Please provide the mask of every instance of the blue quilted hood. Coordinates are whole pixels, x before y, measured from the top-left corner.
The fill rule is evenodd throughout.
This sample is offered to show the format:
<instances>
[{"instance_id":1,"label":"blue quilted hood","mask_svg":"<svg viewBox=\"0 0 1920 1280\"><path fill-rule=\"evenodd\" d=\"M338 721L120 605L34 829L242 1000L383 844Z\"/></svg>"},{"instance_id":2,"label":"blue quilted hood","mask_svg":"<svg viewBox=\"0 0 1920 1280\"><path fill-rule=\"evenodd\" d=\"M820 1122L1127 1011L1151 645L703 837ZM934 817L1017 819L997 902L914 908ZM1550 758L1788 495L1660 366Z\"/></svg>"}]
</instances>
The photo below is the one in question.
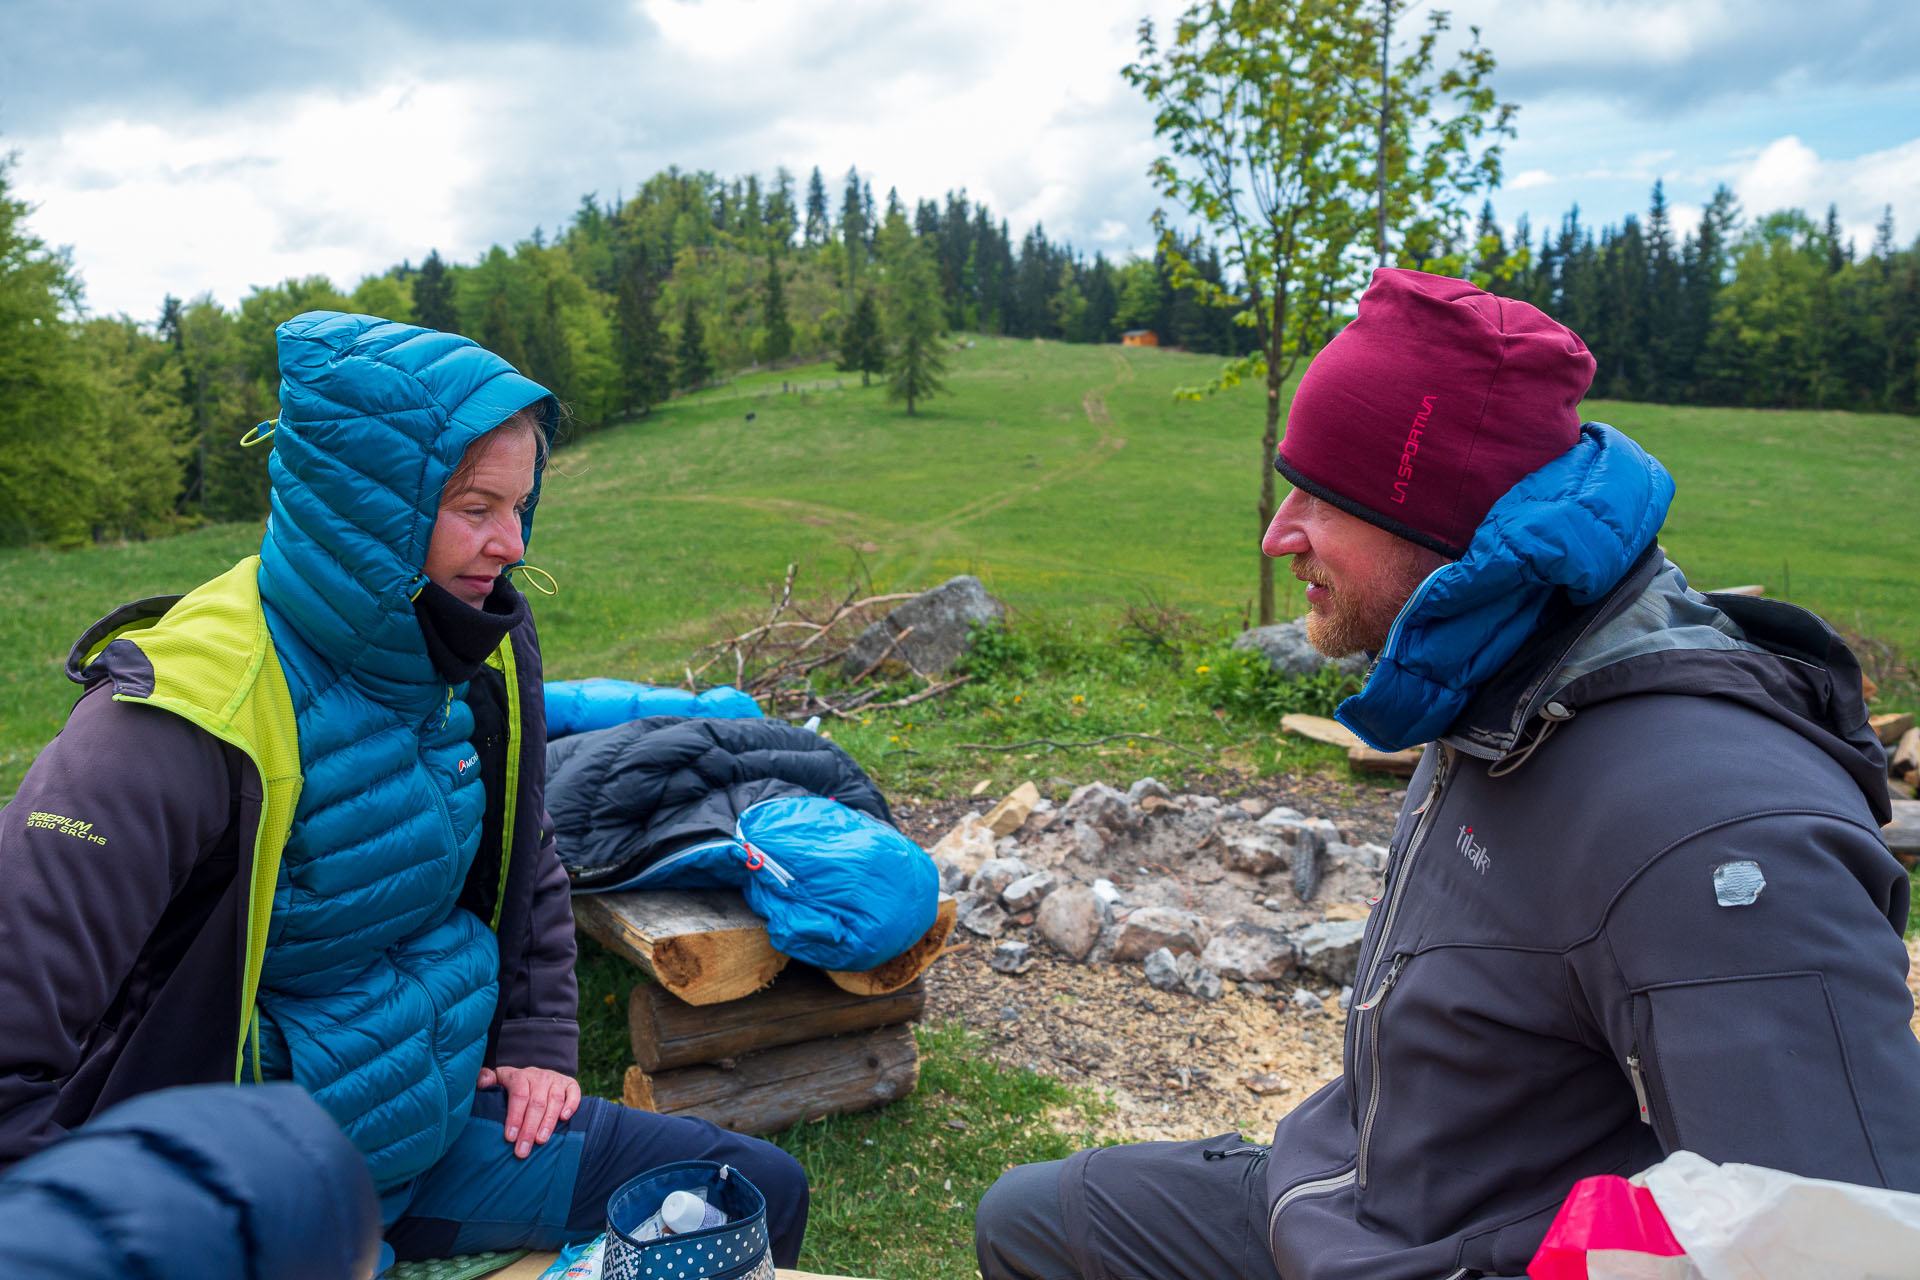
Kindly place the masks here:
<instances>
[{"instance_id":1,"label":"blue quilted hood","mask_svg":"<svg viewBox=\"0 0 1920 1280\"><path fill-rule=\"evenodd\" d=\"M1610 425L1587 423L1573 448L1518 483L1494 505L1475 533L1465 556L1432 572L1404 605L1362 691L1342 703L1335 716L1377 750L1397 750L1439 738L1464 710L1478 688L1512 658L1535 629L1555 592L1563 588L1576 606L1603 597L1654 541L1674 496L1674 482L1662 464Z\"/></svg>"},{"instance_id":2,"label":"blue quilted hood","mask_svg":"<svg viewBox=\"0 0 1920 1280\"><path fill-rule=\"evenodd\" d=\"M361 315L309 311L278 327L281 414L271 440L271 513L262 548L261 592L331 666L409 683L431 678L411 602L426 580L422 570L445 483L471 442L519 410L538 403L550 439L558 410L546 389L515 371L508 362L463 337ZM540 486L538 472L522 523L528 538Z\"/></svg>"}]
</instances>

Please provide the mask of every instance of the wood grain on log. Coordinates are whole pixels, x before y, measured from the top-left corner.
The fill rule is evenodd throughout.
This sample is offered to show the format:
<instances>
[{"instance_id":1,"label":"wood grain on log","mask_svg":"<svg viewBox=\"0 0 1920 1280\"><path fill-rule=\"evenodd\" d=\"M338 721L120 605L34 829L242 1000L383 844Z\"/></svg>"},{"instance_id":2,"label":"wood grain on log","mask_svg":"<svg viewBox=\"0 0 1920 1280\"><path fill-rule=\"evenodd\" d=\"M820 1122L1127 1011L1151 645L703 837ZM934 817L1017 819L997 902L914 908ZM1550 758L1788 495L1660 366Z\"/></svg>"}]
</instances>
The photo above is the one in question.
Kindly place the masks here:
<instances>
[{"instance_id":1,"label":"wood grain on log","mask_svg":"<svg viewBox=\"0 0 1920 1280\"><path fill-rule=\"evenodd\" d=\"M831 971L828 976L835 985L852 994L866 996L884 994L900 990L913 981L939 958L954 927L958 901L953 895L943 895L939 900L935 922L919 940L898 956L870 970L855 972Z\"/></svg>"},{"instance_id":2,"label":"wood grain on log","mask_svg":"<svg viewBox=\"0 0 1920 1280\"><path fill-rule=\"evenodd\" d=\"M1382 752L1362 744L1348 748L1347 754L1351 767L1362 771L1379 772L1401 777L1411 777L1419 765L1423 752L1423 747L1414 747L1392 752Z\"/></svg>"},{"instance_id":3,"label":"wood grain on log","mask_svg":"<svg viewBox=\"0 0 1920 1280\"><path fill-rule=\"evenodd\" d=\"M1327 718L1291 712L1281 718L1281 730L1312 740L1349 749L1357 746L1363 748L1367 745L1351 730L1337 721Z\"/></svg>"},{"instance_id":4,"label":"wood grain on log","mask_svg":"<svg viewBox=\"0 0 1920 1280\"><path fill-rule=\"evenodd\" d=\"M663 1113L697 1116L739 1133L771 1133L817 1117L871 1109L910 1094L918 1080L918 1053L910 1026L902 1025L776 1048L743 1057L731 1071L712 1066L692 1066L650 1075L636 1066L627 1070L622 1098L626 1106Z\"/></svg>"},{"instance_id":5,"label":"wood grain on log","mask_svg":"<svg viewBox=\"0 0 1920 1280\"><path fill-rule=\"evenodd\" d=\"M1910 728L1900 738L1889 764L1889 776L1896 780L1912 784L1920 775L1920 728Z\"/></svg>"},{"instance_id":6,"label":"wood grain on log","mask_svg":"<svg viewBox=\"0 0 1920 1280\"><path fill-rule=\"evenodd\" d=\"M692 1005L708 1005L739 999L763 987L788 964L787 958L771 948L764 922L750 910L737 891L656 890L575 896L573 906L577 923L604 946L635 963L676 996Z\"/></svg>"},{"instance_id":7,"label":"wood grain on log","mask_svg":"<svg viewBox=\"0 0 1920 1280\"><path fill-rule=\"evenodd\" d=\"M917 980L888 995L862 996L840 989L815 967L792 964L766 989L727 1004L694 1008L653 983L636 984L629 1002L629 1024L635 1063L648 1073L715 1061L773 1047L919 1019L926 1002L925 984Z\"/></svg>"}]
</instances>

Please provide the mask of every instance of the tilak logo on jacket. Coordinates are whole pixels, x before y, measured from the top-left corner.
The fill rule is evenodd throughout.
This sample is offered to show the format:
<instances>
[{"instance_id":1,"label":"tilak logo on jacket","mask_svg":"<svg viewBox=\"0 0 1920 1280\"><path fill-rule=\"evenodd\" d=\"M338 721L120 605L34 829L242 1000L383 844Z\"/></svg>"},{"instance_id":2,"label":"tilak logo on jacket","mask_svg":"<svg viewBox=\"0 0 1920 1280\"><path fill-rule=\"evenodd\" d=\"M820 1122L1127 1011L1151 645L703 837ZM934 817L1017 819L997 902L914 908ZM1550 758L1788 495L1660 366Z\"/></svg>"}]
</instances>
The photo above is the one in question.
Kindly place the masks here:
<instances>
[{"instance_id":1,"label":"tilak logo on jacket","mask_svg":"<svg viewBox=\"0 0 1920 1280\"><path fill-rule=\"evenodd\" d=\"M1393 483L1394 503L1405 503L1407 494L1407 483L1413 476L1413 461L1419 451L1420 441L1428 425L1437 397L1428 395L1422 397L1421 405L1414 417L1405 440L1396 473L1397 478Z\"/></svg>"},{"instance_id":2,"label":"tilak logo on jacket","mask_svg":"<svg viewBox=\"0 0 1920 1280\"><path fill-rule=\"evenodd\" d=\"M1490 866L1491 860L1487 845L1474 839L1472 827L1462 825L1459 829L1457 846L1475 870L1484 875Z\"/></svg>"}]
</instances>

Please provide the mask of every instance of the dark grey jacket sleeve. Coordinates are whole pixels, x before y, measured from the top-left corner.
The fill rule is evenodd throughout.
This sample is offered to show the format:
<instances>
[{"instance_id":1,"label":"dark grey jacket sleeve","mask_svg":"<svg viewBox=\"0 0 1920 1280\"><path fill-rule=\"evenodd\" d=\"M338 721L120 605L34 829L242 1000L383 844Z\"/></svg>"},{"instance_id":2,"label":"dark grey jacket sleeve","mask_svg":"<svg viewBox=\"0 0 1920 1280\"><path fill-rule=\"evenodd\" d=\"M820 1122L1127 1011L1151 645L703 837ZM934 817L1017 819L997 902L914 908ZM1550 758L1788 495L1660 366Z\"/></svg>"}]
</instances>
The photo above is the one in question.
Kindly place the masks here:
<instances>
[{"instance_id":1,"label":"dark grey jacket sleeve","mask_svg":"<svg viewBox=\"0 0 1920 1280\"><path fill-rule=\"evenodd\" d=\"M1745 1162L1811 1176L1920 1192L1920 1045L1909 1025L1914 1006L1904 981L1908 956L1893 922L1905 920L1908 879L1870 826L1805 811L1765 813L1700 832L1658 858L1622 890L1608 914L1604 940L1614 974L1602 987L1604 1034L1624 1070L1639 1076L1648 1117L1663 1150L1689 1149L1717 1162Z\"/></svg>"},{"instance_id":2,"label":"dark grey jacket sleeve","mask_svg":"<svg viewBox=\"0 0 1920 1280\"><path fill-rule=\"evenodd\" d=\"M554 846L552 818L541 810L541 836L531 910L529 950L520 980L501 991L502 1019L494 1060L498 1065L544 1067L574 1076L578 1070L577 982L575 977L576 939L570 900L570 881Z\"/></svg>"},{"instance_id":3,"label":"dark grey jacket sleeve","mask_svg":"<svg viewBox=\"0 0 1920 1280\"><path fill-rule=\"evenodd\" d=\"M229 825L232 791L226 759L218 742L170 713L112 701L104 685L81 698L62 731L37 757L14 799L0 813L0 1169L62 1136L54 1115L63 1088L122 1003L139 997L136 964L177 890Z\"/></svg>"}]
</instances>

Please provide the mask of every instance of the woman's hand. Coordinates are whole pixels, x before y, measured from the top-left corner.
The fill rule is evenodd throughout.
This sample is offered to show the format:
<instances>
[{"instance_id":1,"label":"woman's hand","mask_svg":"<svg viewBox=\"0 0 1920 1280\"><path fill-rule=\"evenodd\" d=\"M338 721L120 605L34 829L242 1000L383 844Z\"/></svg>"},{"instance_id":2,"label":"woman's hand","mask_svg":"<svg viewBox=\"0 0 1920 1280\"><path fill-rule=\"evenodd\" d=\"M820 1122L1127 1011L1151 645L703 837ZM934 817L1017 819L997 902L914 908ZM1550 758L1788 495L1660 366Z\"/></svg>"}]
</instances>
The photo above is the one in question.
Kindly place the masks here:
<instances>
[{"instance_id":1,"label":"woman's hand","mask_svg":"<svg viewBox=\"0 0 1920 1280\"><path fill-rule=\"evenodd\" d=\"M526 1159L536 1144L546 1144L558 1122L572 1118L582 1097L580 1086L574 1078L546 1068L501 1066L497 1068L481 1068L478 1079L478 1088L503 1087L509 1096L504 1125L504 1139L514 1144L516 1158Z\"/></svg>"}]
</instances>

